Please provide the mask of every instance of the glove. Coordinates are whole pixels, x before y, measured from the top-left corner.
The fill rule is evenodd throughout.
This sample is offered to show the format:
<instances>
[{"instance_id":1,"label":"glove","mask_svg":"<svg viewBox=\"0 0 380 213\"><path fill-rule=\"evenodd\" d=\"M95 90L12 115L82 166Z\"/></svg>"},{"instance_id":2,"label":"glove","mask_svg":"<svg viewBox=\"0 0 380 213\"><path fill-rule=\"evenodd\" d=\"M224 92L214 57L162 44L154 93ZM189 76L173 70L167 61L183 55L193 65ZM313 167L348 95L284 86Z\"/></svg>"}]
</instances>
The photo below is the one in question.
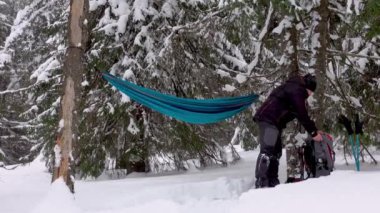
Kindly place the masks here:
<instances>
[{"instance_id":1,"label":"glove","mask_svg":"<svg viewBox=\"0 0 380 213\"><path fill-rule=\"evenodd\" d=\"M343 115L339 115L337 119L338 119L338 123L339 123L343 124L346 129L346 130L348 133L348 135L352 135L354 133L351 125L351 121L346 117Z\"/></svg>"},{"instance_id":2,"label":"glove","mask_svg":"<svg viewBox=\"0 0 380 213\"><path fill-rule=\"evenodd\" d=\"M355 133L358 134L363 134L363 123L365 123L359 120L359 116L357 113L355 116Z\"/></svg>"}]
</instances>

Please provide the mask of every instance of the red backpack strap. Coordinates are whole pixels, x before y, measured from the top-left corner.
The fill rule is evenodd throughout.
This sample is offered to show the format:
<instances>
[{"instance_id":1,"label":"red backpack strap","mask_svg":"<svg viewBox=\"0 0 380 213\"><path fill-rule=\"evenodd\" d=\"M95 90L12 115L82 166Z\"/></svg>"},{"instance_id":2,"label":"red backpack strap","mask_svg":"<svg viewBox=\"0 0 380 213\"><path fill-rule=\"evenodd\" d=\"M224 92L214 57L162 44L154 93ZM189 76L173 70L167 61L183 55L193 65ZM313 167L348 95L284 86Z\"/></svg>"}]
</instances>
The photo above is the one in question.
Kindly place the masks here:
<instances>
[{"instance_id":1,"label":"red backpack strap","mask_svg":"<svg viewBox=\"0 0 380 213\"><path fill-rule=\"evenodd\" d=\"M333 153L334 155L333 147L330 146L330 144L322 140L327 145L329 153L331 159L333 159ZM329 134L325 133L324 134L329 140L334 141L333 137Z\"/></svg>"}]
</instances>

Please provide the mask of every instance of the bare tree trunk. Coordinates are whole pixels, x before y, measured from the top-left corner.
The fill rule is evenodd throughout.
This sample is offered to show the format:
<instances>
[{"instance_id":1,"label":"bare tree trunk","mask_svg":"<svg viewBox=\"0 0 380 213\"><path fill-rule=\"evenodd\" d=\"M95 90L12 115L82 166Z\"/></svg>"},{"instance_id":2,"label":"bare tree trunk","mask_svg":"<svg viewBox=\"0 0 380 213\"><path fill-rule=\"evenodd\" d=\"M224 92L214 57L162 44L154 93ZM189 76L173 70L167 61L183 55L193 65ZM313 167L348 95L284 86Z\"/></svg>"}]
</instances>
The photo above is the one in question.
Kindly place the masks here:
<instances>
[{"instance_id":1,"label":"bare tree trunk","mask_svg":"<svg viewBox=\"0 0 380 213\"><path fill-rule=\"evenodd\" d=\"M299 179L303 178L303 173L302 171L303 167L301 166L303 162L300 155L300 148L295 139L295 137L301 129L300 124L296 124L294 131L291 135L291 139L288 142L285 147L286 151L287 169L287 181L290 181L292 178ZM292 26L289 30L290 36L291 48L288 53L290 58L289 71L289 76L300 76L298 51L299 33L296 27L296 20L293 20Z\"/></svg>"},{"instance_id":2,"label":"bare tree trunk","mask_svg":"<svg viewBox=\"0 0 380 213\"><path fill-rule=\"evenodd\" d=\"M85 67L84 56L88 39L87 21L89 4L87 0L70 0L70 10L68 36L69 44L66 54L63 70L64 75L63 92L63 96L61 102L61 117L58 136L57 138L55 150L55 163L53 173L53 182L61 176L69 188L71 192L74 192L74 186L71 161L72 159L72 148L77 139L78 132L77 128L78 122L78 107L81 96L80 85L83 72L84 74Z\"/></svg>"},{"instance_id":3,"label":"bare tree trunk","mask_svg":"<svg viewBox=\"0 0 380 213\"><path fill-rule=\"evenodd\" d=\"M320 45L316 50L316 63L314 67L315 69L316 78L318 83L317 90L315 94L316 99L318 104L318 112L317 116L316 123L319 128L323 128L324 121L325 119L323 113L325 111L324 96L325 90L326 84L325 86L324 79L325 73L327 69L327 42L329 37L328 34L328 27L329 11L328 7L329 3L328 0L321 0L320 5L317 9L318 14L319 12L320 19L318 24L315 29L315 33L320 35L318 39Z\"/></svg>"}]
</instances>

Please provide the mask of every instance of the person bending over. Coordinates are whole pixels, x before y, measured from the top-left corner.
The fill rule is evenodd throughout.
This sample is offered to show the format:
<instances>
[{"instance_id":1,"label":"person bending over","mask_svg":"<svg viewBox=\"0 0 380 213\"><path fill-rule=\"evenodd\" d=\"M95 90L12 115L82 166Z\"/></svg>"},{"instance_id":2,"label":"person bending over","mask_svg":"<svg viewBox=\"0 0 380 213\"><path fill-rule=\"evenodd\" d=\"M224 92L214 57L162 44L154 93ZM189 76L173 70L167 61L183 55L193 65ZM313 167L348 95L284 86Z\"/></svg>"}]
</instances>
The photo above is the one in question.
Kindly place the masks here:
<instances>
[{"instance_id":1,"label":"person bending over","mask_svg":"<svg viewBox=\"0 0 380 213\"><path fill-rule=\"evenodd\" d=\"M315 141L321 141L322 137L315 124L309 117L306 106L306 101L308 97L312 95L315 90L317 85L315 75L307 74L304 76L297 76L289 78L285 83L273 90L267 99L259 108L254 116L254 121L259 125L259 134L260 152L256 164L255 174L256 180L255 184L256 188L273 187L280 183L278 177L279 160L282 154L282 149L281 134L287 123L296 118L301 123L308 133L312 136Z\"/></svg>"}]
</instances>

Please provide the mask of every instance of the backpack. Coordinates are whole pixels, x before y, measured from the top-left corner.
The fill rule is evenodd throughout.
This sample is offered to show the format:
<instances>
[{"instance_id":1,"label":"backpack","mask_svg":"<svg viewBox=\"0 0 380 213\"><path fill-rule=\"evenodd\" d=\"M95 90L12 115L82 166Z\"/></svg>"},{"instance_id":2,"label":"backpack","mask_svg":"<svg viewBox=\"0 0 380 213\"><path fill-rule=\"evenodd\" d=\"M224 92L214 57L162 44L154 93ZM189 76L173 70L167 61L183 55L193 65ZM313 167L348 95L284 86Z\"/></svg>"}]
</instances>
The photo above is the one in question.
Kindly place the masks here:
<instances>
[{"instance_id":1,"label":"backpack","mask_svg":"<svg viewBox=\"0 0 380 213\"><path fill-rule=\"evenodd\" d=\"M305 170L307 174L307 178L312 177L317 178L317 177L330 175L334 168L335 157L335 153L333 150L333 139L330 135L326 134L322 134L323 141L319 142L316 142L309 137L305 142L303 153L304 162Z\"/></svg>"}]
</instances>

